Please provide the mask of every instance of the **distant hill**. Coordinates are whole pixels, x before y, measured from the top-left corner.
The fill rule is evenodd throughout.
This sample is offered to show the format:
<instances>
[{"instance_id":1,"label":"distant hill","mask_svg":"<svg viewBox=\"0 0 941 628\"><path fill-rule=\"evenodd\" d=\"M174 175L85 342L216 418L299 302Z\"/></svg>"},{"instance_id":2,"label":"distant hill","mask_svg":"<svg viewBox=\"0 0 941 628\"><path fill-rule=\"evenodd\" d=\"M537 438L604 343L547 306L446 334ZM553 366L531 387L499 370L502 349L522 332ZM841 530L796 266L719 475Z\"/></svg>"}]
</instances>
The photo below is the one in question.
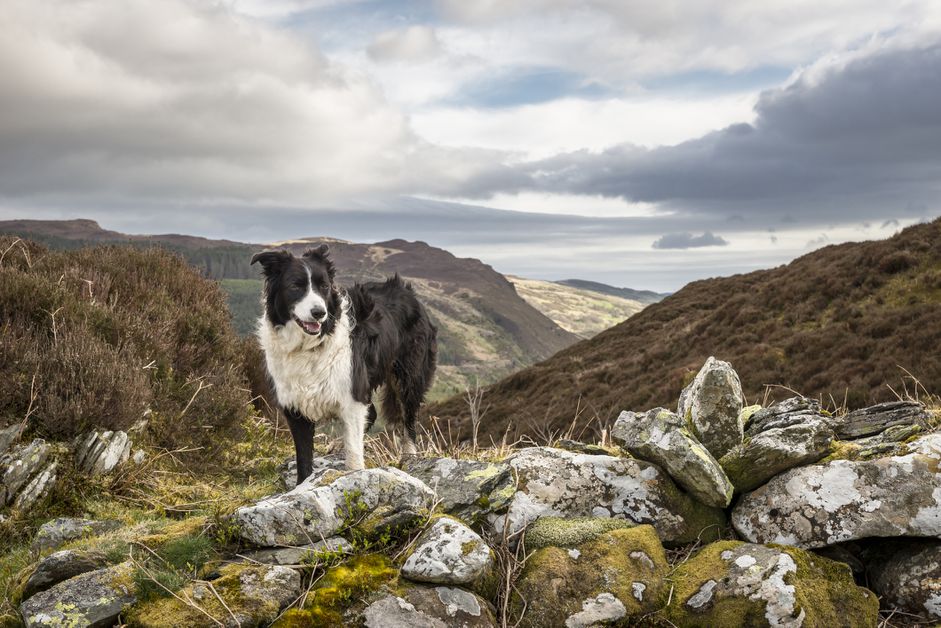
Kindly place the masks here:
<instances>
[{"instance_id":1,"label":"distant hill","mask_svg":"<svg viewBox=\"0 0 941 628\"><path fill-rule=\"evenodd\" d=\"M889 385L899 390L906 368L932 394L941 394L941 255L941 219L909 228L886 240L828 246L774 269L694 282L618 325L500 381L484 390L482 433L501 435L508 427L511 436L565 429L573 422L597 432L599 426L610 425L622 409L642 410L658 406L674 407L683 385L711 354L731 362L741 376L749 400L760 400L767 385L778 385L853 408L896 398ZM466 427L467 410L462 399L456 398L429 407L429 412L453 420L455 429ZM781 388L770 392L778 398L793 394Z\"/></svg>"},{"instance_id":2,"label":"distant hill","mask_svg":"<svg viewBox=\"0 0 941 628\"><path fill-rule=\"evenodd\" d=\"M649 304L657 302L670 295L667 293L661 293L645 290L636 290L628 288L623 288L611 286L607 284L587 280L575 279L567 279L556 281L555 283L580 289L618 297L629 300L639 302L643 304Z\"/></svg>"},{"instance_id":3,"label":"distant hill","mask_svg":"<svg viewBox=\"0 0 941 628\"><path fill-rule=\"evenodd\" d=\"M589 338L602 331L619 323L643 309L646 304L638 301L548 281L536 280L512 276L507 276L521 296L534 307L545 314L561 327L583 338Z\"/></svg>"},{"instance_id":4,"label":"distant hill","mask_svg":"<svg viewBox=\"0 0 941 628\"><path fill-rule=\"evenodd\" d=\"M413 283L439 327L439 370L432 396L439 398L458 392L476 380L484 384L545 358L577 341L579 337L563 329L519 296L511 283L502 275L478 260L461 258L422 242L395 240L374 244L357 244L329 238L303 238L278 245L300 254L314 242L328 241L337 264L340 283L375 280L397 272ZM220 280L227 293L235 327L242 334L250 333L260 313L259 297L262 285L257 267L250 266L251 255L266 245L172 234L148 236L128 235L103 229L92 220L45 221L0 221L0 233L10 233L38 241L56 249L73 249L92 244L115 243L144 247L157 245L175 251L210 278Z\"/></svg>"}]
</instances>

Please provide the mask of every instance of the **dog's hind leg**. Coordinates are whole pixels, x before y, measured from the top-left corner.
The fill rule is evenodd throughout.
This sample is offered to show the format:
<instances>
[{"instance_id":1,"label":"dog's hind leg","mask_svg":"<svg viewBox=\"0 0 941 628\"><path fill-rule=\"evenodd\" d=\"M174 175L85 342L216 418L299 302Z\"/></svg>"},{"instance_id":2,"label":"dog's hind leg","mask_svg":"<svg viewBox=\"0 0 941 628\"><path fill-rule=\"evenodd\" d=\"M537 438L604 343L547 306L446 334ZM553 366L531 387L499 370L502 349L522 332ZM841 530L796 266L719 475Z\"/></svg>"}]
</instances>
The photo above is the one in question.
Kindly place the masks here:
<instances>
[{"instance_id":1,"label":"dog's hind leg","mask_svg":"<svg viewBox=\"0 0 941 628\"><path fill-rule=\"evenodd\" d=\"M368 406L366 426L364 431L369 432L372 428L377 418L377 411L374 403L370 403Z\"/></svg>"},{"instance_id":2,"label":"dog's hind leg","mask_svg":"<svg viewBox=\"0 0 941 628\"><path fill-rule=\"evenodd\" d=\"M364 459L363 443L369 405L357 402L352 402L340 412L344 427L344 449L346 465L349 470L357 470L365 468Z\"/></svg>"},{"instance_id":3,"label":"dog's hind leg","mask_svg":"<svg viewBox=\"0 0 941 628\"><path fill-rule=\"evenodd\" d=\"M312 473L313 439L315 428L314 422L309 420L297 410L285 408L283 411L294 441L296 458L297 484L301 483Z\"/></svg>"}]
</instances>

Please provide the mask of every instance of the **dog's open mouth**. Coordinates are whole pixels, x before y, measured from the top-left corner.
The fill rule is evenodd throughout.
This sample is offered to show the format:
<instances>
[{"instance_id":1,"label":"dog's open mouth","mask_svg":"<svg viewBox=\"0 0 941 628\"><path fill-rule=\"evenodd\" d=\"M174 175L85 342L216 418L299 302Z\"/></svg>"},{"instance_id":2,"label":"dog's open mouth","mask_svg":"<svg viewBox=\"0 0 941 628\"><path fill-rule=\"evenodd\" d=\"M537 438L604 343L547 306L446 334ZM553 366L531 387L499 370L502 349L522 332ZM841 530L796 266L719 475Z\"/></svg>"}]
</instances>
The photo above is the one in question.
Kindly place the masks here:
<instances>
[{"instance_id":1,"label":"dog's open mouth","mask_svg":"<svg viewBox=\"0 0 941 628\"><path fill-rule=\"evenodd\" d=\"M308 334L315 335L320 333L321 329L321 323L314 321L306 322L308 321L303 321L295 316L294 319L303 330Z\"/></svg>"}]
</instances>

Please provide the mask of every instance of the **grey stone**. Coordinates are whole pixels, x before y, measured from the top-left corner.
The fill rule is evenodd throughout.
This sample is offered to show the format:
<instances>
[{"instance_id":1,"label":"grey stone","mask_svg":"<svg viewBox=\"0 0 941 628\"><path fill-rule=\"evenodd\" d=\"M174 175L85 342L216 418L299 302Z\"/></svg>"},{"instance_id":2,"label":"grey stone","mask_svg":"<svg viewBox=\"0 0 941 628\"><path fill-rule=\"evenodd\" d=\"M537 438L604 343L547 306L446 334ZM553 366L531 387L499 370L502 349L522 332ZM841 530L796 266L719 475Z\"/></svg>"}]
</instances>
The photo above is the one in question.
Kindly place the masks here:
<instances>
[{"instance_id":1,"label":"grey stone","mask_svg":"<svg viewBox=\"0 0 941 628\"><path fill-rule=\"evenodd\" d=\"M506 460L518 474L519 486L505 514L493 515L487 519L492 530L498 536L505 532L514 536L540 516L555 516L562 517L583 516L623 518L634 522L652 524L666 543L683 543L716 534L726 521L721 510L700 504L678 489L671 479L655 465L645 461L609 456L579 454L548 447L533 447L520 450Z\"/></svg>"},{"instance_id":2,"label":"grey stone","mask_svg":"<svg viewBox=\"0 0 941 628\"><path fill-rule=\"evenodd\" d=\"M0 480L0 506L12 503L15 499L19 491L45 464L51 452L51 448L43 439L34 439L31 443L20 445L0 457L0 467L3 471Z\"/></svg>"},{"instance_id":3,"label":"grey stone","mask_svg":"<svg viewBox=\"0 0 941 628\"><path fill-rule=\"evenodd\" d=\"M0 455L5 454L13 443L19 438L24 426L23 424L18 423L9 426L0 430Z\"/></svg>"},{"instance_id":4,"label":"grey stone","mask_svg":"<svg viewBox=\"0 0 941 628\"><path fill-rule=\"evenodd\" d=\"M225 624L233 628L245 626L264 625L272 620L267 617L260 617L253 612L252 608L262 608L273 603L274 607L279 611L297 599L301 592L301 578L298 572L288 567L275 565L257 569L248 569L239 574L241 598L238 609L234 613L235 617L229 617L224 620Z\"/></svg>"},{"instance_id":5,"label":"grey stone","mask_svg":"<svg viewBox=\"0 0 941 628\"><path fill-rule=\"evenodd\" d=\"M731 501L734 488L719 464L706 448L691 434L680 417L662 407L644 413L622 412L611 430L612 439L636 457L660 465L681 486L699 501L707 505L722 508L726 507Z\"/></svg>"},{"instance_id":6,"label":"grey stone","mask_svg":"<svg viewBox=\"0 0 941 628\"><path fill-rule=\"evenodd\" d=\"M389 467L353 471L340 476L328 483L319 484L316 478L310 478L289 492L264 499L253 505L240 508L234 513L233 518L244 541L261 546L297 546L333 536L340 530L347 518L356 515L350 508L355 508L372 517L380 516L389 522L412 516L431 507L434 497L433 491L421 481L397 469ZM329 480L333 474L327 474L324 479Z\"/></svg>"},{"instance_id":7,"label":"grey stone","mask_svg":"<svg viewBox=\"0 0 941 628\"><path fill-rule=\"evenodd\" d=\"M22 598L25 599L58 583L83 573L99 569L107 565L107 559L100 553L80 550L61 550L41 559L28 578L22 592Z\"/></svg>"},{"instance_id":8,"label":"grey stone","mask_svg":"<svg viewBox=\"0 0 941 628\"><path fill-rule=\"evenodd\" d=\"M118 465L128 460L132 446L132 442L124 431L93 431L77 440L75 448L75 455L76 467L92 475L98 475L110 472Z\"/></svg>"},{"instance_id":9,"label":"grey stone","mask_svg":"<svg viewBox=\"0 0 941 628\"><path fill-rule=\"evenodd\" d=\"M492 463L473 460L446 458L410 458L405 461L403 469L411 475L421 480L434 490L441 510L472 523L478 522L488 514L504 510L515 489L515 482L511 467L503 462Z\"/></svg>"},{"instance_id":10,"label":"grey stone","mask_svg":"<svg viewBox=\"0 0 941 628\"><path fill-rule=\"evenodd\" d=\"M740 414L744 404L744 397L738 375L729 363L710 357L692 382L681 393L677 413L688 422L693 433L714 457L719 458L735 446L741 443L743 438L743 425L740 419Z\"/></svg>"},{"instance_id":11,"label":"grey stone","mask_svg":"<svg viewBox=\"0 0 941 628\"><path fill-rule=\"evenodd\" d=\"M57 584L28 598L19 607L27 628L38 626L101 627L112 626L124 609L134 603L136 599L130 587L132 567L130 562L81 574Z\"/></svg>"},{"instance_id":12,"label":"grey stone","mask_svg":"<svg viewBox=\"0 0 941 628\"><path fill-rule=\"evenodd\" d=\"M760 486L776 475L791 468L815 462L826 456L829 452L833 436L832 430L824 417L804 415L806 422L771 428L749 437L741 444L733 448L718 461L739 493L749 491Z\"/></svg>"},{"instance_id":13,"label":"grey stone","mask_svg":"<svg viewBox=\"0 0 941 628\"><path fill-rule=\"evenodd\" d=\"M941 543L937 540L917 540L899 539L883 543L868 560L869 584L888 606L912 613L919 614L935 620L941 619Z\"/></svg>"},{"instance_id":14,"label":"grey stone","mask_svg":"<svg viewBox=\"0 0 941 628\"><path fill-rule=\"evenodd\" d=\"M20 492L16 497L13 504L14 508L24 511L28 510L48 494L58 479L57 472L58 465L56 461L50 463L31 480Z\"/></svg>"},{"instance_id":15,"label":"grey stone","mask_svg":"<svg viewBox=\"0 0 941 628\"><path fill-rule=\"evenodd\" d=\"M361 619L366 628L494 628L497 624L490 606L486 600L468 591L452 587L436 587L412 586L400 595L386 595L367 606L363 612Z\"/></svg>"},{"instance_id":16,"label":"grey stone","mask_svg":"<svg viewBox=\"0 0 941 628\"><path fill-rule=\"evenodd\" d=\"M795 468L773 478L762 487L743 496L732 512L732 524L743 538L756 543L776 543L808 548L816 548L841 542L869 537L917 536L941 536L941 474L937 471L941 456L941 434L929 434L912 443L909 454L865 461L836 460L823 464Z\"/></svg>"},{"instance_id":17,"label":"grey stone","mask_svg":"<svg viewBox=\"0 0 941 628\"><path fill-rule=\"evenodd\" d=\"M492 551L484 540L475 532L460 522L446 517L442 517L437 519L419 536L401 569L402 575L410 580L438 584L448 584L469 585L482 580L492 571L494 561Z\"/></svg>"},{"instance_id":18,"label":"grey stone","mask_svg":"<svg viewBox=\"0 0 941 628\"><path fill-rule=\"evenodd\" d=\"M78 518L57 518L41 525L34 539L32 546L34 550L40 551L57 548L70 541L85 537L95 536L122 527L119 521L105 520L101 521Z\"/></svg>"},{"instance_id":19,"label":"grey stone","mask_svg":"<svg viewBox=\"0 0 941 628\"><path fill-rule=\"evenodd\" d=\"M586 628L614 622L624 617L627 611L623 603L611 593L605 592L583 602L581 611L572 615L565 620L565 628Z\"/></svg>"},{"instance_id":20,"label":"grey stone","mask_svg":"<svg viewBox=\"0 0 941 628\"><path fill-rule=\"evenodd\" d=\"M910 401L896 401L876 405L851 412L843 416L833 418L833 425L837 438L844 440L851 440L879 433L891 426L906 425L918 425L926 428L930 419L930 415L923 404Z\"/></svg>"},{"instance_id":21,"label":"grey stone","mask_svg":"<svg viewBox=\"0 0 941 628\"><path fill-rule=\"evenodd\" d=\"M746 436L752 436L765 431L798 425L811 421L817 421L828 418L822 412L819 400L797 396L776 403L766 408L759 408L748 417L747 421Z\"/></svg>"},{"instance_id":22,"label":"grey stone","mask_svg":"<svg viewBox=\"0 0 941 628\"><path fill-rule=\"evenodd\" d=\"M331 553L350 553L352 545L344 537L336 536L315 543L302 546L265 549L242 553L243 557L251 561L266 564L289 566L303 565L311 562L316 559L317 554L326 552Z\"/></svg>"},{"instance_id":23,"label":"grey stone","mask_svg":"<svg viewBox=\"0 0 941 628\"><path fill-rule=\"evenodd\" d=\"M312 459L312 471L311 478L318 478L323 476L324 472L331 470L340 471L346 471L346 466L344 458L338 454L329 454L331 455L316 457ZM282 464L279 469L281 476L282 482L286 490L291 490L297 486L296 458L291 457Z\"/></svg>"}]
</instances>

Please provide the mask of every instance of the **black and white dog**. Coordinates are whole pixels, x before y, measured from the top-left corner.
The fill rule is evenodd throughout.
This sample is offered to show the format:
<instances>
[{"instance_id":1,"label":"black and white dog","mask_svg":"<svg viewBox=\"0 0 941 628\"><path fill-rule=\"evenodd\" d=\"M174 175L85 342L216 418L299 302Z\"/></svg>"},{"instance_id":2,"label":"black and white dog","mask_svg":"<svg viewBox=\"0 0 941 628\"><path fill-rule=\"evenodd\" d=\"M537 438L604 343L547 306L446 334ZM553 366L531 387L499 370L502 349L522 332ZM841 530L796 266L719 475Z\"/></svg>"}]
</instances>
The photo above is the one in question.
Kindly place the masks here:
<instances>
[{"instance_id":1,"label":"black and white dog","mask_svg":"<svg viewBox=\"0 0 941 628\"><path fill-rule=\"evenodd\" d=\"M289 424L295 444L298 484L312 472L312 443L316 420L338 417L343 421L345 458L348 469L363 469L363 436L377 417L371 394L378 390L384 419L405 425L406 453L415 454L415 418L433 377L436 364L436 329L409 284L402 281L397 274L386 281L358 284L345 291L334 283L335 268L327 254L328 246L322 245L297 257L286 251L268 251L255 254L251 263L261 263L265 279L264 312L259 321L258 335L277 400Z\"/></svg>"}]
</instances>

